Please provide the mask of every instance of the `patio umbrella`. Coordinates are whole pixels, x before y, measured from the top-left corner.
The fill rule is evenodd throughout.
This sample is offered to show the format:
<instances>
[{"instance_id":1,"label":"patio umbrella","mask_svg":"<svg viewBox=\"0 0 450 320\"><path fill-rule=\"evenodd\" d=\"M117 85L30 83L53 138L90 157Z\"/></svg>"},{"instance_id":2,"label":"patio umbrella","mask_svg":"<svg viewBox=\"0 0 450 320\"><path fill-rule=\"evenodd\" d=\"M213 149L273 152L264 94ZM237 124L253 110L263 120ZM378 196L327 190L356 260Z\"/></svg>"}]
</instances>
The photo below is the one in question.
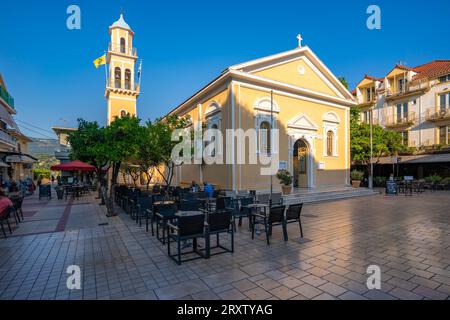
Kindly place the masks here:
<instances>
[{"instance_id":1,"label":"patio umbrella","mask_svg":"<svg viewBox=\"0 0 450 320\"><path fill-rule=\"evenodd\" d=\"M52 171L73 171L90 172L95 171L96 168L93 166L78 160L73 161L65 163L58 165L50 167Z\"/></svg>"}]
</instances>

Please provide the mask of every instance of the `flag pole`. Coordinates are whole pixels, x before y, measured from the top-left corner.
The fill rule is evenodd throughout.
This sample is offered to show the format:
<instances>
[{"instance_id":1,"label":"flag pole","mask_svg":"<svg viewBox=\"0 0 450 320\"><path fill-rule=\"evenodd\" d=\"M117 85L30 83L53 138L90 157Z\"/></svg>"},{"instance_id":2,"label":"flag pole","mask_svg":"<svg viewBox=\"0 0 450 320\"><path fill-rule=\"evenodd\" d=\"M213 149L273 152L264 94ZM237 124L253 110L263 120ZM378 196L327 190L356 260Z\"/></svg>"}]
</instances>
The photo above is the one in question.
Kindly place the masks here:
<instances>
[{"instance_id":1,"label":"flag pole","mask_svg":"<svg viewBox=\"0 0 450 320\"><path fill-rule=\"evenodd\" d=\"M104 51L105 57L105 79L107 88L109 86L108 81L108 77L107 64L106 62L107 58L106 51Z\"/></svg>"},{"instance_id":2,"label":"flag pole","mask_svg":"<svg viewBox=\"0 0 450 320\"><path fill-rule=\"evenodd\" d=\"M138 70L139 79L138 83L139 87L139 92L141 87L142 71L142 61L143 61L141 58L140 64Z\"/></svg>"}]
</instances>

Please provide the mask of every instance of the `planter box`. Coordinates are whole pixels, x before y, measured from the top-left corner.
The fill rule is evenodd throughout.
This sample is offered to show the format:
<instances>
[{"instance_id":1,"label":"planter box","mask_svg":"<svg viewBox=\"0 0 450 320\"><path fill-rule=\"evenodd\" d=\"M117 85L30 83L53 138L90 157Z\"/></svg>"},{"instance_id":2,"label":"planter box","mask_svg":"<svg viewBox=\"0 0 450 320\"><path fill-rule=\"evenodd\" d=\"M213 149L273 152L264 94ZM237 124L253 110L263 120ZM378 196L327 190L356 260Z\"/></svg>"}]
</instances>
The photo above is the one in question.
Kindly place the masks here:
<instances>
[{"instance_id":1,"label":"planter box","mask_svg":"<svg viewBox=\"0 0 450 320\"><path fill-rule=\"evenodd\" d=\"M288 195L291 194L292 190L292 186L286 186L282 185L282 192L284 195Z\"/></svg>"},{"instance_id":2,"label":"planter box","mask_svg":"<svg viewBox=\"0 0 450 320\"><path fill-rule=\"evenodd\" d=\"M352 182L352 187L355 188L359 188L361 184L361 181L355 180L353 181Z\"/></svg>"}]
</instances>

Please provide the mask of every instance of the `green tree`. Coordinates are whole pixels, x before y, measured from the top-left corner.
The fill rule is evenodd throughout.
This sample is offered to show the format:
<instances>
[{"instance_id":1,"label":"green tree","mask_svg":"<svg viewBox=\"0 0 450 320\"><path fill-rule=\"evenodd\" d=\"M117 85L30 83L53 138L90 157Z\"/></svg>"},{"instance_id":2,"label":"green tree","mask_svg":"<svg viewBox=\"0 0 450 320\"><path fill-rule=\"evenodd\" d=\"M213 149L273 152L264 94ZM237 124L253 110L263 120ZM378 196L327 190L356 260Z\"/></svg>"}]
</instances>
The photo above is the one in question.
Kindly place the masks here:
<instances>
[{"instance_id":1,"label":"green tree","mask_svg":"<svg viewBox=\"0 0 450 320\"><path fill-rule=\"evenodd\" d=\"M68 139L71 146L71 151L70 158L73 160L79 160L90 164L96 167L95 174L100 185L99 194L104 201L107 196L107 180L106 176L108 161L107 155L105 151L107 149L106 144L106 132L105 128L99 126L96 121L92 122L81 119L78 119L78 129L70 133Z\"/></svg>"},{"instance_id":2,"label":"green tree","mask_svg":"<svg viewBox=\"0 0 450 320\"><path fill-rule=\"evenodd\" d=\"M132 163L136 164L139 168L140 173L146 175L146 189L148 190L156 168L162 160L160 157L160 152L157 141L158 141L158 134L156 126L150 121L148 121L145 126L140 127L140 132L138 136L138 149L135 157L132 161Z\"/></svg>"},{"instance_id":3,"label":"green tree","mask_svg":"<svg viewBox=\"0 0 450 320\"><path fill-rule=\"evenodd\" d=\"M108 216L114 216L118 214L114 210L114 202L113 200L120 168L123 163L135 159L139 145L139 137L141 132L140 125L140 120L136 117L127 115L123 117L115 119L109 126L105 128L105 137L104 150L110 169L110 186L109 193L105 200L108 212Z\"/></svg>"},{"instance_id":4,"label":"green tree","mask_svg":"<svg viewBox=\"0 0 450 320\"><path fill-rule=\"evenodd\" d=\"M349 89L349 85L345 77L339 77L338 79L344 86L348 91Z\"/></svg>"},{"instance_id":5,"label":"green tree","mask_svg":"<svg viewBox=\"0 0 450 320\"><path fill-rule=\"evenodd\" d=\"M370 129L370 125L366 123L361 123L359 119L360 112L355 106L351 111L350 123L351 127L351 158L356 163L363 164L369 166L371 160ZM373 159L374 163L378 163L381 157L395 155L404 150L400 133L386 130L378 125L372 125Z\"/></svg>"},{"instance_id":6,"label":"green tree","mask_svg":"<svg viewBox=\"0 0 450 320\"><path fill-rule=\"evenodd\" d=\"M106 204L108 216L115 216L113 197L117 183L117 178L122 163L133 158L137 152L138 144L138 139L140 130L139 121L136 117L125 116L114 121L107 127L100 127L97 122L91 122L79 119L79 123L78 130L69 135L69 141L71 145L71 158L80 160L88 163L96 167L96 174L100 182L102 198ZM107 174L108 170L110 175L110 188L108 187Z\"/></svg>"},{"instance_id":7,"label":"green tree","mask_svg":"<svg viewBox=\"0 0 450 320\"><path fill-rule=\"evenodd\" d=\"M185 129L191 122L190 116L181 117L176 115L172 115L162 119L158 119L155 123L153 123L150 135L150 139L154 142L158 152L155 156L154 162L158 165L154 166L164 181L167 187L170 187L176 165L172 157L172 151L179 141L173 141L172 136L173 132L178 129Z\"/></svg>"}]
</instances>

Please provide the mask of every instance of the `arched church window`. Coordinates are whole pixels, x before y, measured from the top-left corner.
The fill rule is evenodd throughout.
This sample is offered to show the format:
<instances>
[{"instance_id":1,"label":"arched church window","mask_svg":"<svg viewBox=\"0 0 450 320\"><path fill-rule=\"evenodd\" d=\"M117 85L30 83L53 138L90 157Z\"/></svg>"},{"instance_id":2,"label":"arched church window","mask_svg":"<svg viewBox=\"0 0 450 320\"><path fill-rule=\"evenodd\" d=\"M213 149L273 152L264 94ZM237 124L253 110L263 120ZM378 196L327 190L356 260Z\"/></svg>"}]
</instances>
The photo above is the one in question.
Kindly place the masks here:
<instances>
[{"instance_id":1,"label":"arched church window","mask_svg":"<svg viewBox=\"0 0 450 320\"><path fill-rule=\"evenodd\" d=\"M122 118L126 116L128 114L126 110L121 110L120 114L120 118Z\"/></svg>"},{"instance_id":2,"label":"arched church window","mask_svg":"<svg viewBox=\"0 0 450 320\"><path fill-rule=\"evenodd\" d=\"M260 149L259 147L260 153L267 154L269 154L271 149L271 143L270 138L271 134L270 130L270 126L269 122L265 121L264 121L260 124L259 133L259 143Z\"/></svg>"},{"instance_id":3,"label":"arched church window","mask_svg":"<svg viewBox=\"0 0 450 320\"><path fill-rule=\"evenodd\" d=\"M121 71L120 67L116 67L115 70L115 88L121 88Z\"/></svg>"},{"instance_id":4,"label":"arched church window","mask_svg":"<svg viewBox=\"0 0 450 320\"><path fill-rule=\"evenodd\" d=\"M328 131L327 134L327 156L333 156L333 151L334 139L334 135L333 131Z\"/></svg>"},{"instance_id":5,"label":"arched church window","mask_svg":"<svg viewBox=\"0 0 450 320\"><path fill-rule=\"evenodd\" d=\"M216 130L218 130L218 126L217 124L213 124L211 127L211 129ZM215 143L216 139L215 135L214 137L213 135L211 138L211 143ZM215 157L216 155L216 149L214 149L211 154L212 157ZM217 144L215 147L217 148Z\"/></svg>"},{"instance_id":6,"label":"arched church window","mask_svg":"<svg viewBox=\"0 0 450 320\"><path fill-rule=\"evenodd\" d=\"M120 41L120 52L122 53L126 53L126 45L125 38L121 38Z\"/></svg>"},{"instance_id":7,"label":"arched church window","mask_svg":"<svg viewBox=\"0 0 450 320\"><path fill-rule=\"evenodd\" d=\"M131 90L131 73L130 69L126 69L125 72L125 89L127 90Z\"/></svg>"}]
</instances>

